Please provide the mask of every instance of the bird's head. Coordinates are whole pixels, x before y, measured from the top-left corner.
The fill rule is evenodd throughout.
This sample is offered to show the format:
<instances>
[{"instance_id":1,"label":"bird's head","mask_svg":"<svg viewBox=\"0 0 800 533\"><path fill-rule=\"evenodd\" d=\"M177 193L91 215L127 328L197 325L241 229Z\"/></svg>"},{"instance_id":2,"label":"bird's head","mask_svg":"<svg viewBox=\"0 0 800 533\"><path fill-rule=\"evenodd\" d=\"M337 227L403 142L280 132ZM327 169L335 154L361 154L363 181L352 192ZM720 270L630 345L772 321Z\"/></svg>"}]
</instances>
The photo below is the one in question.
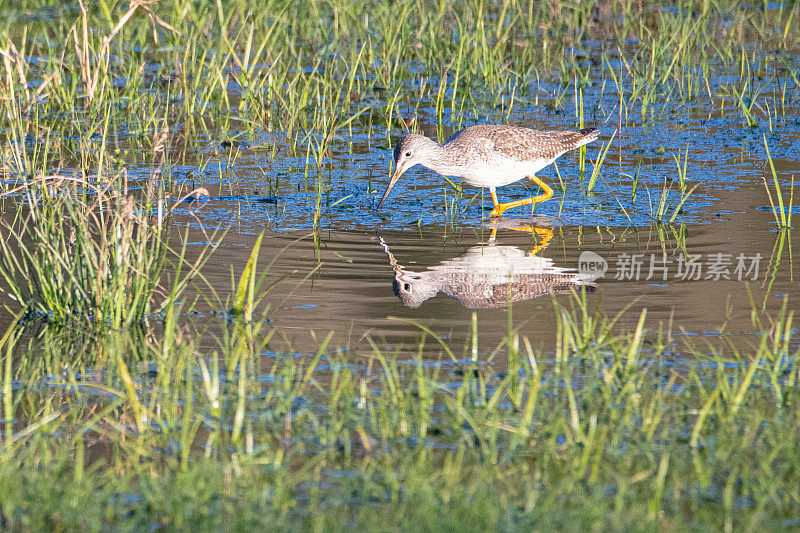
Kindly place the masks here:
<instances>
[{"instance_id":1,"label":"bird's head","mask_svg":"<svg viewBox=\"0 0 800 533\"><path fill-rule=\"evenodd\" d=\"M423 302L437 294L440 290L440 284L430 271L419 274L412 272L402 271L396 273L393 285L393 290L395 294L406 307L416 308L420 307Z\"/></svg>"},{"instance_id":2,"label":"bird's head","mask_svg":"<svg viewBox=\"0 0 800 533\"><path fill-rule=\"evenodd\" d=\"M395 169L392 175L388 186L377 208L379 209L387 197L391 189L403 173L416 164L425 163L427 155L432 146L438 146L433 141L423 135L415 134L408 134L402 137L394 149L394 161Z\"/></svg>"}]
</instances>

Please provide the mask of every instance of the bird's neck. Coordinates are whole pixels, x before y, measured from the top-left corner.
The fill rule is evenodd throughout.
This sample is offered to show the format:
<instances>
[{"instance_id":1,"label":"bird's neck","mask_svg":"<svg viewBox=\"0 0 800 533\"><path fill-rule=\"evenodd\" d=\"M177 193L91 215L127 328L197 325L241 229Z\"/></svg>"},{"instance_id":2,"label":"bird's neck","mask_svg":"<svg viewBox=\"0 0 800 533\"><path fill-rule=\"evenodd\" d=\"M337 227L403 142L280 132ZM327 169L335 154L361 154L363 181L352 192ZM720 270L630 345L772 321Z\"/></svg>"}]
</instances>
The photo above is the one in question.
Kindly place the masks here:
<instances>
[{"instance_id":1,"label":"bird's neck","mask_svg":"<svg viewBox=\"0 0 800 533\"><path fill-rule=\"evenodd\" d=\"M461 167L459 160L455 151L448 149L448 143L443 146L438 144L430 139L430 143L426 150L423 165L436 172L443 175L450 176L457 175Z\"/></svg>"}]
</instances>

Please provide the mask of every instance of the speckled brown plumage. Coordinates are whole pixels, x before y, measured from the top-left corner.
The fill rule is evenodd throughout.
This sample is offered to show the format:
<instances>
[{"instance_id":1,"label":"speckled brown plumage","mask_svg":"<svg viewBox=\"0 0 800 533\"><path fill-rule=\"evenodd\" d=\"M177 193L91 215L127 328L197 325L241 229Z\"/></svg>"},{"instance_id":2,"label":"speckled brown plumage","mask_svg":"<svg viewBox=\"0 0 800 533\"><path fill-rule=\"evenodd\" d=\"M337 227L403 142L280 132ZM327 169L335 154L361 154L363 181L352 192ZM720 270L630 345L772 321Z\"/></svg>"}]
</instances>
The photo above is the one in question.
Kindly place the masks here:
<instances>
[{"instance_id":1,"label":"speckled brown plumage","mask_svg":"<svg viewBox=\"0 0 800 533\"><path fill-rule=\"evenodd\" d=\"M464 306L470 309L487 309L504 307L511 303L532 299L547 295L568 294L573 288L578 290L584 285L590 293L595 290L595 285L584 283L575 273L549 274L530 273L516 276L511 282L485 286L475 285L473 279L442 278L441 292L457 300ZM396 294L403 300L409 300L402 292L396 290Z\"/></svg>"},{"instance_id":2,"label":"speckled brown plumage","mask_svg":"<svg viewBox=\"0 0 800 533\"><path fill-rule=\"evenodd\" d=\"M421 272L410 271L398 263L384 242L384 246L395 272L393 288L396 295L407 307L418 307L426 300L441 292L455 299L467 308L482 309L503 307L511 303L547 295L567 293L573 288L585 287L591 291L597 286L593 283L587 283L577 272L554 265L551 259L529 255L515 246L478 246L470 248L462 256L444 261Z\"/></svg>"},{"instance_id":3,"label":"speckled brown plumage","mask_svg":"<svg viewBox=\"0 0 800 533\"><path fill-rule=\"evenodd\" d=\"M408 134L399 141L394 150L395 169L385 193L378 206L382 205L394 184L405 171L418 164L422 165L442 175L458 177L474 186L490 188L496 208L498 210L495 188L526 178L531 178L545 191L545 195L525 203L532 203L549 198L553 192L535 177L535 173L555 161L561 154L596 140L600 132L593 127L574 131L542 131L506 125L474 125L457 132L441 145L426 137L416 134Z\"/></svg>"},{"instance_id":4,"label":"speckled brown plumage","mask_svg":"<svg viewBox=\"0 0 800 533\"><path fill-rule=\"evenodd\" d=\"M443 146L446 150L461 153L468 153L471 146L483 146L483 152L501 155L517 161L544 160L554 160L564 153L595 140L600 132L595 128L588 128L572 131L542 131L519 127L504 125L476 125L464 129L450 136ZM491 143L484 143L487 139Z\"/></svg>"}]
</instances>

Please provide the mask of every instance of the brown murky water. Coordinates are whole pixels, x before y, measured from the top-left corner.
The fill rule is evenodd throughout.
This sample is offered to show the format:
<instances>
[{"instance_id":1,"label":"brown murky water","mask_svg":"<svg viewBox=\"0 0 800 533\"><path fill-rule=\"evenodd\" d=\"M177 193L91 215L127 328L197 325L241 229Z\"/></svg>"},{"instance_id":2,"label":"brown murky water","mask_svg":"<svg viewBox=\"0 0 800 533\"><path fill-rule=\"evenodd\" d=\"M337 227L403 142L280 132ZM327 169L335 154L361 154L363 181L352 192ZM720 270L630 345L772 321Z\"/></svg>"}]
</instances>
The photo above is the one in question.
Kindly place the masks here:
<instances>
[{"instance_id":1,"label":"brown murky water","mask_svg":"<svg viewBox=\"0 0 800 533\"><path fill-rule=\"evenodd\" d=\"M771 213L755 208L763 202L764 185L756 182L736 190L719 192L715 209L708 212L709 222L677 226L616 227L558 225L559 220L542 217L507 222L508 227L526 222L540 232L500 227L491 243L491 224L430 226L405 231L387 230L330 229L313 232L268 232L262 245L260 265L276 258L269 275L281 279L269 293L274 323L296 351L312 351L329 331L335 332L334 345L361 353L370 350L367 336L386 346L415 351L423 325L445 340L458 357L467 352L473 311L477 314L481 347L491 349L506 336L509 310L502 297L508 295L515 327L536 348L551 351L555 340L554 300L567 306L569 287L581 285L563 280L597 272L580 269L581 254L591 251L608 264L604 276L595 279L588 299L610 317L628 307L620 323L633 329L643 306L647 308L651 332L662 322L665 328L671 323L674 336L698 336L713 339L723 331L747 337L755 329L751 321L751 307L775 313L795 288L790 235L775 232ZM228 234L216 256L226 261L213 260L205 273L217 286L230 286L229 263L244 265L254 238L241 234ZM562 270L560 281L539 290L536 279L527 276ZM395 280L397 265L402 265L404 279L411 280L413 295ZM436 342L429 340L426 348L431 352L440 351ZM527 285L529 294L518 294Z\"/></svg>"},{"instance_id":2,"label":"brown murky water","mask_svg":"<svg viewBox=\"0 0 800 533\"><path fill-rule=\"evenodd\" d=\"M681 337L703 349L723 332L748 338L755 329L751 309L775 313L796 290L791 234L778 232L766 204L764 185L751 174L764 171L758 161L742 162L741 155L733 171L747 166L752 177L725 188L703 183L701 194L714 197L707 207L694 207L696 222L678 225L574 225L558 198L546 203L533 218L505 218L498 223L481 219L402 228L334 223L318 228L266 230L259 261L262 268L274 260L268 276L276 282L267 298L271 317L283 342L274 345L300 352L314 352L328 332L334 332L332 346L358 355L372 350L368 337L384 348L416 354L423 326L442 339L458 357L466 356L472 329L472 313L476 313L481 353L488 353L505 339L510 312L520 337L526 337L535 349L552 352L556 339L554 301L569 306L570 289L587 284L589 302L610 317L627 308L619 323L634 329L642 308L647 308L649 330L669 327L680 347ZM237 276L249 257L258 224L276 210L292 213L292 197L279 197L277 202L254 202L238 197L237 204L243 207L203 274L223 297L231 290L231 264ZM178 216L176 227L193 226L190 250L199 250L209 237L196 227L217 221L229 197L213 197L188 216ZM796 161L778 160L779 174L788 175L799 169ZM439 343L429 338L423 351L431 358L441 357ZM444 209L435 200L429 209L435 213ZM594 258L594 271L579 262ZM430 174L424 180L438 185L439 178ZM261 214L260 218L246 214L247 209ZM210 310L198 308L200 319ZM615 209L607 204L600 213Z\"/></svg>"}]
</instances>

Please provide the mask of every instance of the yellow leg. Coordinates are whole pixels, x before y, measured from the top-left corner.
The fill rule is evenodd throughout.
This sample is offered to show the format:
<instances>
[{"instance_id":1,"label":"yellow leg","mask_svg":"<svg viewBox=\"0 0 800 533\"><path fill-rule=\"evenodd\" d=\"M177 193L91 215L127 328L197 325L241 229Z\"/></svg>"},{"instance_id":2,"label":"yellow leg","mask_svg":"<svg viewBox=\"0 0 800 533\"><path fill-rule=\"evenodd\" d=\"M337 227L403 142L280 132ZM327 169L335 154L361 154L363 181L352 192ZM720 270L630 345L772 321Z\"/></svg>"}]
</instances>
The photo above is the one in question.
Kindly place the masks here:
<instances>
[{"instance_id":1,"label":"yellow leg","mask_svg":"<svg viewBox=\"0 0 800 533\"><path fill-rule=\"evenodd\" d=\"M527 225L519 227L513 227L505 228L514 231L528 232L534 234L538 237L536 246L525 255L529 256L535 256L540 251L548 247L549 243L554 235L553 231L548 228L540 228ZM494 245L496 241L496 237L498 229L495 227L491 229L488 242L490 245Z\"/></svg>"},{"instance_id":2,"label":"yellow leg","mask_svg":"<svg viewBox=\"0 0 800 533\"><path fill-rule=\"evenodd\" d=\"M489 216L500 216L504 210L498 211L498 209L502 206L499 204L495 189L490 187L490 192L494 207Z\"/></svg>"},{"instance_id":3,"label":"yellow leg","mask_svg":"<svg viewBox=\"0 0 800 533\"><path fill-rule=\"evenodd\" d=\"M537 185L544 191L541 195L535 197L499 204L496 193L494 189L490 189L491 194L494 206L494 209L490 212L489 216L501 216L508 209L524 205L529 205L547 200L553 196L553 190L536 176L534 174L528 178Z\"/></svg>"},{"instance_id":4,"label":"yellow leg","mask_svg":"<svg viewBox=\"0 0 800 533\"><path fill-rule=\"evenodd\" d=\"M506 229L514 231L528 232L537 236L537 243L535 247L525 255L529 256L535 256L540 251L548 247L549 243L554 235L553 231L548 228L540 228L527 225L517 227L510 227Z\"/></svg>"},{"instance_id":5,"label":"yellow leg","mask_svg":"<svg viewBox=\"0 0 800 533\"><path fill-rule=\"evenodd\" d=\"M551 229L545 228L532 228L536 234L541 238L535 247L526 254L531 257L536 255L540 251L548 247L550 241L554 235Z\"/></svg>"}]
</instances>

